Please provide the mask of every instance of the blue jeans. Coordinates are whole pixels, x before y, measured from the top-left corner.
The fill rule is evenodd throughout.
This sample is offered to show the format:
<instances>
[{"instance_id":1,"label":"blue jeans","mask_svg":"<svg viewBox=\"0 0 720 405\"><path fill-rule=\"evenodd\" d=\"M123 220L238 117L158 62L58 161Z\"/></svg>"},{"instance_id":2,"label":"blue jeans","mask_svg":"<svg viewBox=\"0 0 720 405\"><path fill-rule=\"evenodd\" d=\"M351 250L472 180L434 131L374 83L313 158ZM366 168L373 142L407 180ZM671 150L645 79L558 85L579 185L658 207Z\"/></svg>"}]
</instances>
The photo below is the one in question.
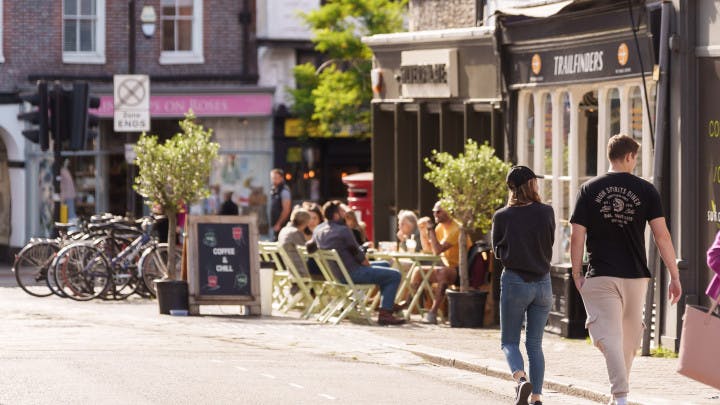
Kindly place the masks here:
<instances>
[{"instance_id":1,"label":"blue jeans","mask_svg":"<svg viewBox=\"0 0 720 405\"><path fill-rule=\"evenodd\" d=\"M401 279L401 273L397 270L389 267L373 266L360 266L350 272L350 276L353 282L359 284L375 284L379 286L382 298L380 308L387 310L392 310L395 298Z\"/></svg>"},{"instance_id":2,"label":"blue jeans","mask_svg":"<svg viewBox=\"0 0 720 405\"><path fill-rule=\"evenodd\" d=\"M505 270L501 276L500 317L501 329L501 346L511 371L513 374L518 371L524 371L524 364L522 355L519 349L520 337L523 321L526 320L526 340L525 344L528 356L529 368L529 379L533 386L533 394L541 394L545 371L544 356L542 349L542 341L544 329L552 303L552 291L549 273L539 282L525 282L516 272Z\"/></svg>"}]
</instances>

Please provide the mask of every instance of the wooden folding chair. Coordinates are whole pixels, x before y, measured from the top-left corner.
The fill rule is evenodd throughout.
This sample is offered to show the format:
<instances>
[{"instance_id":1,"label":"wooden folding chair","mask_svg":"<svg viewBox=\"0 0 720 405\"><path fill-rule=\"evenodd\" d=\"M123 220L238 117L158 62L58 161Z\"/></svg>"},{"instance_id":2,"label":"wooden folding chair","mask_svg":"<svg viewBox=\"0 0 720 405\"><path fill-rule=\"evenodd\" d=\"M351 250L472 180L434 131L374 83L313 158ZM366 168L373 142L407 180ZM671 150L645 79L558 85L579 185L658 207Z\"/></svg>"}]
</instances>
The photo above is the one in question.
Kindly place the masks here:
<instances>
[{"instance_id":1,"label":"wooden folding chair","mask_svg":"<svg viewBox=\"0 0 720 405\"><path fill-rule=\"evenodd\" d=\"M262 241L258 242L261 261L273 263L275 268L273 274L273 289L272 293L273 309L282 309L289 299L289 292L291 287L290 274L279 254L277 242Z\"/></svg>"},{"instance_id":2,"label":"wooden folding chair","mask_svg":"<svg viewBox=\"0 0 720 405\"><path fill-rule=\"evenodd\" d=\"M357 284L353 282L349 275L349 273L336 250L326 250L320 249L316 252L320 259L319 267L326 278L326 285L333 296L333 298L323 310L320 314L319 321L324 323L329 322L336 324L348 317L361 319L368 323L371 323L371 313L366 304L368 293L376 285L372 284Z\"/></svg>"},{"instance_id":3,"label":"wooden folding chair","mask_svg":"<svg viewBox=\"0 0 720 405\"><path fill-rule=\"evenodd\" d=\"M291 292L288 299L279 310L286 312L293 308L301 306L304 310L302 317L307 318L312 313L314 298L310 290L322 285L323 281L317 281L312 279L307 268L306 260L297 250L293 251L280 245L277 249L277 253L285 265L288 275L292 290L292 285L298 286L295 293Z\"/></svg>"}]
</instances>

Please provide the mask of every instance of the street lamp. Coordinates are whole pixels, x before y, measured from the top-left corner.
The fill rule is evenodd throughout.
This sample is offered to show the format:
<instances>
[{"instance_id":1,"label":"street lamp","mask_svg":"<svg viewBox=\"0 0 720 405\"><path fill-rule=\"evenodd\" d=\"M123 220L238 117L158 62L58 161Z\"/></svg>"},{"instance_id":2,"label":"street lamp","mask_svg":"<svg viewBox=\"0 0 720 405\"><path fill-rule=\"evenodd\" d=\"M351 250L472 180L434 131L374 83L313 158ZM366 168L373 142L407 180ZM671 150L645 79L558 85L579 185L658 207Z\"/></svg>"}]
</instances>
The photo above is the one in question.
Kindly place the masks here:
<instances>
[{"instance_id":1,"label":"street lamp","mask_svg":"<svg viewBox=\"0 0 720 405\"><path fill-rule=\"evenodd\" d=\"M144 6L141 13L141 23L142 31L146 38L150 38L154 35L156 27L157 16L155 10L153 6Z\"/></svg>"}]
</instances>

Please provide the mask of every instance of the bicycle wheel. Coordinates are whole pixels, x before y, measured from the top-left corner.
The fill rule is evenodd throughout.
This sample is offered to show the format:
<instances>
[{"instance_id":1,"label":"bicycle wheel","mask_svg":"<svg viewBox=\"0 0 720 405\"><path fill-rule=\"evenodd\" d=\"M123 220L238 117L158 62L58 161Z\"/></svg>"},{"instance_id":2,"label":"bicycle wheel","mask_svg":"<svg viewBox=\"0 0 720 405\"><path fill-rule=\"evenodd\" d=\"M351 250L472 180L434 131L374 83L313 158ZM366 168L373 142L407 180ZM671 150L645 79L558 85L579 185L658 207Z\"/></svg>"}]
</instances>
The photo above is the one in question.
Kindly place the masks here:
<instances>
[{"instance_id":1,"label":"bicycle wheel","mask_svg":"<svg viewBox=\"0 0 720 405\"><path fill-rule=\"evenodd\" d=\"M112 277L110 281L112 285L101 298L119 300L125 299L135 292L140 282L135 275L136 271L135 266L124 267L120 264L114 264L111 270ZM103 251L108 258L114 258L124 249L132 243L131 239L116 235L112 237L108 236L103 236L94 240L91 244Z\"/></svg>"},{"instance_id":2,"label":"bicycle wheel","mask_svg":"<svg viewBox=\"0 0 720 405\"><path fill-rule=\"evenodd\" d=\"M167 269L168 251L168 243L160 243L145 250L142 255L138 264L146 290L155 298L157 295L154 280L164 278L168 273ZM176 274L179 274L181 263L181 252L176 249Z\"/></svg>"},{"instance_id":3,"label":"bicycle wheel","mask_svg":"<svg viewBox=\"0 0 720 405\"><path fill-rule=\"evenodd\" d=\"M94 246L86 244L75 244L62 249L58 254L57 267L56 265L54 275L58 288L69 298L80 301L90 300L104 294L111 285L111 274L109 262L101 250Z\"/></svg>"},{"instance_id":4,"label":"bicycle wheel","mask_svg":"<svg viewBox=\"0 0 720 405\"><path fill-rule=\"evenodd\" d=\"M40 297L46 297L52 295L52 291L47 284L48 268L51 262L59 249L58 243L53 241L38 241L27 245L18 253L12 267L18 285L27 293L33 296Z\"/></svg>"}]
</instances>

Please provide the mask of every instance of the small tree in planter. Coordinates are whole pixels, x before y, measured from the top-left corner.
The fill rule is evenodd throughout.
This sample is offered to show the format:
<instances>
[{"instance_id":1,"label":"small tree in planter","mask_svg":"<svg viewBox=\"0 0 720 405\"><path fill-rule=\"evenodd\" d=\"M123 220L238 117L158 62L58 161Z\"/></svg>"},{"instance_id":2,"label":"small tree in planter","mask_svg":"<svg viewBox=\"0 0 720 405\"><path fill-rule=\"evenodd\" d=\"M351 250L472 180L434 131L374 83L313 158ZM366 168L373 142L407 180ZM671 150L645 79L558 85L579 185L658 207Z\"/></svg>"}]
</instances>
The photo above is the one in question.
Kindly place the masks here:
<instances>
[{"instance_id":1,"label":"small tree in planter","mask_svg":"<svg viewBox=\"0 0 720 405\"><path fill-rule=\"evenodd\" d=\"M177 276L176 271L175 245L177 221L176 216L183 203L190 204L209 195L208 181L212 164L217 156L219 145L211 141L212 129L206 130L195 122L195 117L191 111L186 114L185 120L179 122L182 132L176 134L164 143L160 144L156 135L142 134L135 147L136 157L135 163L139 168L139 173L135 180L134 190L147 199L148 206L161 206L168 218L168 259L166 280L175 280Z\"/></svg>"},{"instance_id":2,"label":"small tree in planter","mask_svg":"<svg viewBox=\"0 0 720 405\"><path fill-rule=\"evenodd\" d=\"M495 210L503 204L506 194L505 178L510 165L497 157L493 148L485 144L478 146L476 142L468 139L464 152L455 157L445 152L433 151L432 156L424 161L429 170L424 177L438 189L443 207L461 223L459 241L459 267L461 292L468 292L469 286L466 238L468 233L479 229L483 234L489 230Z\"/></svg>"}]
</instances>

